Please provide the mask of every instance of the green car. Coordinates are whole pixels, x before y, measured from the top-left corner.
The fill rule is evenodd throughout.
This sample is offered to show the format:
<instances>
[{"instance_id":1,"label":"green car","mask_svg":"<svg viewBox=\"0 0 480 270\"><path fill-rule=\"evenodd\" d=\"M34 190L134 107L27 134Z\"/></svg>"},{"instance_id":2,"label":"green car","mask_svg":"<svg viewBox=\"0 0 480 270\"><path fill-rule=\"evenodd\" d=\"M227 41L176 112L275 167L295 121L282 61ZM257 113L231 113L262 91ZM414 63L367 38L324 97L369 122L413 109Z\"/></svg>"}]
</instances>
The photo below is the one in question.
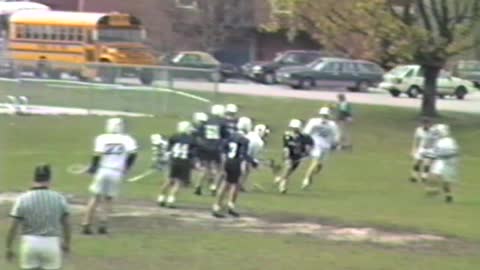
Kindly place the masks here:
<instances>
[{"instance_id":1,"label":"green car","mask_svg":"<svg viewBox=\"0 0 480 270\"><path fill-rule=\"evenodd\" d=\"M221 63L211 55L205 52L197 51L182 51L169 58L160 60L162 64L175 67L183 68L185 69L173 69L171 72L175 78L202 78L211 81L218 81L222 82L234 76L236 70L234 66Z\"/></svg>"},{"instance_id":2,"label":"green car","mask_svg":"<svg viewBox=\"0 0 480 270\"><path fill-rule=\"evenodd\" d=\"M480 88L480 61L470 60L469 61L463 60L464 61L459 61L454 64L451 70L452 72L452 76L458 77L473 82L476 88Z\"/></svg>"},{"instance_id":3,"label":"green car","mask_svg":"<svg viewBox=\"0 0 480 270\"><path fill-rule=\"evenodd\" d=\"M301 67L283 68L277 71L276 76L280 83L286 84L295 89L310 89L318 86L319 87L346 88L351 91L367 91L370 87L375 85L382 80L384 71L381 67L374 63L362 60L356 60L341 58L321 58L310 64Z\"/></svg>"}]
</instances>

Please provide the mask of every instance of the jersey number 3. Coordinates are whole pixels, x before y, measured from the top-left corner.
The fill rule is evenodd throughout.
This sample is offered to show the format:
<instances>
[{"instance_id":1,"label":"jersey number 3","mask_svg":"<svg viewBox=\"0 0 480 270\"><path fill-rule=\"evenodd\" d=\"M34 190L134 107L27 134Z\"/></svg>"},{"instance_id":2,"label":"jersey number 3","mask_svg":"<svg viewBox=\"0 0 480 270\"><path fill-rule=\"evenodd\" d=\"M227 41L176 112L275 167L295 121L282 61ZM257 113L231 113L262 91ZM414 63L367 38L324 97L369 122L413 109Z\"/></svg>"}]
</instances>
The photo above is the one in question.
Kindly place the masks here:
<instances>
[{"instance_id":1,"label":"jersey number 3","mask_svg":"<svg viewBox=\"0 0 480 270\"><path fill-rule=\"evenodd\" d=\"M238 144L233 142L230 142L228 145L228 152L227 156L229 159L233 159L237 157L238 148Z\"/></svg>"}]
</instances>

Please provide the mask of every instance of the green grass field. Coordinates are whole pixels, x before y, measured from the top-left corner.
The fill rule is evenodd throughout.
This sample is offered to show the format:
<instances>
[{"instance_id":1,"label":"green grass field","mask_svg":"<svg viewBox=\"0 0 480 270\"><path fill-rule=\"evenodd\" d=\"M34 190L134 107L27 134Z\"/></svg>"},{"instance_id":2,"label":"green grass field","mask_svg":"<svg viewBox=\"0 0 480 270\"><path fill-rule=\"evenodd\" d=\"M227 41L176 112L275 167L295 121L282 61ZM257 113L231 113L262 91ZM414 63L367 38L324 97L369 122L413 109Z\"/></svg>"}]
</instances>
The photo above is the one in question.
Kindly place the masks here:
<instances>
[{"instance_id":1,"label":"green grass field","mask_svg":"<svg viewBox=\"0 0 480 270\"><path fill-rule=\"evenodd\" d=\"M290 236L264 233L256 234L210 226L180 223L167 218L114 218L112 235L108 237L82 237L76 225L72 252L66 263L66 269L207 269L212 270L229 268L242 269L412 269L462 270L478 269L480 244L480 221L479 170L480 146L476 139L480 137L480 119L477 115L445 114L442 120L449 123L462 149L461 175L462 180L456 192L456 203L447 206L440 198L426 198L420 185L407 182L410 167L409 152L412 133L416 124L417 112L410 110L368 106L355 106L354 140L355 148L353 153L338 152L332 155L325 169L310 191L301 192L299 188L303 170L295 175L287 196L281 196L271 187L272 175L266 169L254 173L252 180L266 187L266 192L251 192L240 196L239 206L242 213L285 222L307 221L350 226L371 226L393 231L416 232L442 235L449 239L443 244L396 246L356 242L339 242L315 239L304 235ZM54 167L55 189L85 198L90 178L70 175L64 170L71 164L89 162L94 136L103 131L105 117L78 117L0 116L0 191L21 191L29 187L32 167L39 162L50 162ZM273 131L268 143L268 155L279 159L281 134L291 117L306 119L314 114L322 104L318 102L272 98L222 96L220 100L239 103L242 113L269 124ZM175 113L155 118L128 119L128 126L142 147L139 160L131 174L140 173L150 165L149 135L154 132L169 134L174 130L176 121L207 105L180 98L174 100ZM125 202L137 200L154 202L162 179L151 177L137 183L124 185L121 200ZM195 197L190 190L184 190L178 199L181 207L207 211L212 201L211 196ZM148 110L145 104L154 104L150 95L140 92L128 92L124 98L127 105L142 111ZM0 235L6 235L8 206L0 206ZM119 108L117 103L110 104L108 94L98 94L98 108ZM73 89L54 97L70 103ZM14 265L9 265L0 259L0 269L15 269ZM40 91L60 93L56 90L36 87ZM84 106L80 97L73 105ZM37 94L38 99L47 99L42 92Z\"/></svg>"}]
</instances>

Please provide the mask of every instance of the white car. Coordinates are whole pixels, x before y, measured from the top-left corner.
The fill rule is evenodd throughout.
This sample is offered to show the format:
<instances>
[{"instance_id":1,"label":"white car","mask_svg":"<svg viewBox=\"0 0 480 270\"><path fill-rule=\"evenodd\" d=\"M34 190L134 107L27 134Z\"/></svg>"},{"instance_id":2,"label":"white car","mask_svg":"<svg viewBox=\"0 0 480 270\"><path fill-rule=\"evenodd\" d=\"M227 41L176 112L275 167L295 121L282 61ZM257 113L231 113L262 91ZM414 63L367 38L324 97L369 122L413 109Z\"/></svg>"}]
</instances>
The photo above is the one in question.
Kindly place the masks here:
<instances>
[{"instance_id":1,"label":"white car","mask_svg":"<svg viewBox=\"0 0 480 270\"><path fill-rule=\"evenodd\" d=\"M408 97L415 98L422 94L424 83L423 71L419 65L402 65L396 67L384 75L384 79L377 87L388 92L394 97L398 97L402 94L406 94ZM446 71L442 70L437 80L437 93L439 97L453 96L459 99L464 99L467 94L475 89L475 88L472 82L455 77L453 77Z\"/></svg>"}]
</instances>

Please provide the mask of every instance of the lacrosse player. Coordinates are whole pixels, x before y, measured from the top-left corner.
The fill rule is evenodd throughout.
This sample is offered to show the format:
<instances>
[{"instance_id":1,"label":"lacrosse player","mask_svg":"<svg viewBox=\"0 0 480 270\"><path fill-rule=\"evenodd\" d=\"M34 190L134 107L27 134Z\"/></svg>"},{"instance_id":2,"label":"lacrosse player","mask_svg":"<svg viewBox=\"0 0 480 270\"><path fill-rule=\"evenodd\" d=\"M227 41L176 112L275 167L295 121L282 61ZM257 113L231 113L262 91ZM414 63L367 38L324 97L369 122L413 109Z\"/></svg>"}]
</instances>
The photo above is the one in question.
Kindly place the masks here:
<instances>
[{"instance_id":1,"label":"lacrosse player","mask_svg":"<svg viewBox=\"0 0 480 270\"><path fill-rule=\"evenodd\" d=\"M424 183L428 175L429 171L432 160L427 157L429 152L431 152L435 143L437 139L435 128L433 128L431 119L427 118L423 118L420 126L415 130L413 142L411 150L411 155L413 159L413 166L410 179L411 182L417 182L421 179Z\"/></svg>"},{"instance_id":2,"label":"lacrosse player","mask_svg":"<svg viewBox=\"0 0 480 270\"><path fill-rule=\"evenodd\" d=\"M227 127L228 133L231 134L235 133L235 132L237 128L238 116L237 118L238 110L238 106L234 104L227 104L225 107L225 123Z\"/></svg>"},{"instance_id":3,"label":"lacrosse player","mask_svg":"<svg viewBox=\"0 0 480 270\"><path fill-rule=\"evenodd\" d=\"M455 139L450 134L450 129L448 125L443 124L439 124L433 127L438 138L433 147L432 151L425 153L429 158L433 159L429 176L426 182L427 186L427 193L437 194L438 192L437 186L441 184L445 197L445 201L449 203L453 202L452 185L456 183L458 179L457 173L458 169L458 164L459 148Z\"/></svg>"},{"instance_id":4,"label":"lacrosse player","mask_svg":"<svg viewBox=\"0 0 480 270\"><path fill-rule=\"evenodd\" d=\"M285 166L282 173L275 180L275 184L279 184L279 189L280 193L285 194L287 191L288 182L290 177L293 173L299 166L302 160L303 159L308 156L312 148L313 144L311 137L302 133L302 124L301 120L295 119L290 120L288 127L290 128L283 134L283 158Z\"/></svg>"},{"instance_id":5,"label":"lacrosse player","mask_svg":"<svg viewBox=\"0 0 480 270\"><path fill-rule=\"evenodd\" d=\"M96 137L94 144L94 155L87 173L94 175L94 179L89 189L93 195L88 204L86 213L84 217L82 226L84 234L92 234L91 226L93 221L96 209L99 204L103 204L103 214L100 218L100 224L98 229L98 233L103 234L107 233L108 216L112 212L113 204L113 200L118 194L121 182L124 176L130 169L133 165L137 156L137 143L131 136L125 133L125 124L122 118L109 118L106 123L106 133Z\"/></svg>"},{"instance_id":6,"label":"lacrosse player","mask_svg":"<svg viewBox=\"0 0 480 270\"><path fill-rule=\"evenodd\" d=\"M249 140L244 136L245 132L251 130L252 126L252 121L246 117L240 117L237 127L239 131L228 137L223 145L223 152L225 156L224 171L225 169L225 179L221 182L220 187L216 201L212 208L212 212L213 216L220 218L224 217L223 213L225 196L229 195L227 206L227 213L232 216L237 217L239 216L235 209L235 204L238 196L239 188L239 182L244 170L246 162L250 162L254 168L259 165L248 156Z\"/></svg>"},{"instance_id":7,"label":"lacrosse player","mask_svg":"<svg viewBox=\"0 0 480 270\"><path fill-rule=\"evenodd\" d=\"M270 132L269 128L264 124L257 124L253 129L253 131L246 132L246 137L249 141L249 145L247 154L256 164L260 164L262 152L264 148L265 144L265 140ZM243 190L250 174L252 165L248 161L245 164L245 170L242 176L240 185L240 189ZM272 163L268 165L273 166Z\"/></svg>"},{"instance_id":8,"label":"lacrosse player","mask_svg":"<svg viewBox=\"0 0 480 270\"><path fill-rule=\"evenodd\" d=\"M211 116L197 129L197 135L199 146L199 158L201 161L202 165L205 169L205 173L200 179L195 189L195 195L202 195L202 186L208 179L210 183L210 190L214 196L217 188L216 182L217 183L221 177L221 170L223 162L222 157L222 145L224 141L228 136L228 130L223 118L224 116L225 109L223 105L213 105L211 109Z\"/></svg>"},{"instance_id":9,"label":"lacrosse player","mask_svg":"<svg viewBox=\"0 0 480 270\"><path fill-rule=\"evenodd\" d=\"M158 198L158 204L163 207L166 206L173 207L176 199L176 195L181 185L187 185L190 183L191 171L193 167L193 162L196 155L196 144L195 139L192 134L193 128L190 122L186 121L182 121L177 124L177 133L170 138L168 144L168 155L170 158L170 166L169 179L163 186L160 194Z\"/></svg>"},{"instance_id":10,"label":"lacrosse player","mask_svg":"<svg viewBox=\"0 0 480 270\"><path fill-rule=\"evenodd\" d=\"M313 177L321 171L328 156L331 150L335 150L339 142L340 136L339 130L335 122L330 119L330 109L327 107L322 107L319 112L320 117L310 119L307 124L304 130L304 133L312 138L313 142L313 146L310 155L312 160L302 184L302 189L305 189L312 184Z\"/></svg>"},{"instance_id":11,"label":"lacrosse player","mask_svg":"<svg viewBox=\"0 0 480 270\"><path fill-rule=\"evenodd\" d=\"M150 138L152 147L152 165L153 169L155 169L159 171L162 171L165 167L168 162L168 141L161 136L160 134L152 134Z\"/></svg>"}]
</instances>

